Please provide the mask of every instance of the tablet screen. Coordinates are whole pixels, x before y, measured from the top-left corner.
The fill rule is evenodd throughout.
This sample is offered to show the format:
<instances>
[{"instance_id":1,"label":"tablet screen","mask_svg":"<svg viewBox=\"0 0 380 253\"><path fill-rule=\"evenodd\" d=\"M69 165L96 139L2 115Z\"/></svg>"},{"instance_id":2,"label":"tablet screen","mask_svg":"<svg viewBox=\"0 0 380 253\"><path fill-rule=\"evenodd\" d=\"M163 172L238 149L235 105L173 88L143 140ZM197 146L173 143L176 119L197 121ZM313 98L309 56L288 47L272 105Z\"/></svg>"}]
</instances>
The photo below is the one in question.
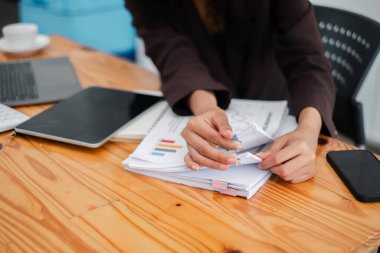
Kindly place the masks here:
<instances>
[{"instance_id":1,"label":"tablet screen","mask_svg":"<svg viewBox=\"0 0 380 253\"><path fill-rule=\"evenodd\" d=\"M95 148L101 145L112 136L112 134L122 127L130 120L149 107L161 99L160 97L138 94L125 91L96 87L91 87L81 91L69 98L60 102L49 109L39 114L15 128L17 132L70 143Z\"/></svg>"}]
</instances>

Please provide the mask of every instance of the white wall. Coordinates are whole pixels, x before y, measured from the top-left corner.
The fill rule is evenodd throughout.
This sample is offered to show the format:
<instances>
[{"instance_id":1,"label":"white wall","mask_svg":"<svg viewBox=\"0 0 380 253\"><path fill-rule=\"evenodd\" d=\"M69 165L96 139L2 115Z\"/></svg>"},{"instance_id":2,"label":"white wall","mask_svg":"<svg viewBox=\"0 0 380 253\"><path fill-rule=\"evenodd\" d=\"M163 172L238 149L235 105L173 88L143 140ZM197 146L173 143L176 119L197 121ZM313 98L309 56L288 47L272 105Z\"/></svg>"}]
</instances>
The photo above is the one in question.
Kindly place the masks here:
<instances>
[{"instance_id":1,"label":"white wall","mask_svg":"<svg viewBox=\"0 0 380 253\"><path fill-rule=\"evenodd\" d=\"M367 77L357 98L358 101L362 102L364 109L364 121L366 133L367 143L380 148L380 56L378 55L376 60ZM363 15L380 22L380 0L309 0L314 4L334 7L346 10Z\"/></svg>"}]
</instances>

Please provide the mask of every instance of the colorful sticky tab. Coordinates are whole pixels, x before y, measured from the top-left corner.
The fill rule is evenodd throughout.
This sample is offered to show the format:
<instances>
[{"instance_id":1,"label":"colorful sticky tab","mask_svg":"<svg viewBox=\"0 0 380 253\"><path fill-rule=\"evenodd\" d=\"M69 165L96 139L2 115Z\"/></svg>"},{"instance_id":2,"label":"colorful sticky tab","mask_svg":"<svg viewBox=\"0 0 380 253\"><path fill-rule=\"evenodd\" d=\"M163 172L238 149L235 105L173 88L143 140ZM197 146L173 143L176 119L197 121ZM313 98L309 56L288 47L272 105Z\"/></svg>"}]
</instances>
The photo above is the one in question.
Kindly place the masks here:
<instances>
[{"instance_id":1,"label":"colorful sticky tab","mask_svg":"<svg viewBox=\"0 0 380 253\"><path fill-rule=\"evenodd\" d=\"M228 188L228 183L220 181L214 180L212 180L212 187L222 190L227 190Z\"/></svg>"}]
</instances>

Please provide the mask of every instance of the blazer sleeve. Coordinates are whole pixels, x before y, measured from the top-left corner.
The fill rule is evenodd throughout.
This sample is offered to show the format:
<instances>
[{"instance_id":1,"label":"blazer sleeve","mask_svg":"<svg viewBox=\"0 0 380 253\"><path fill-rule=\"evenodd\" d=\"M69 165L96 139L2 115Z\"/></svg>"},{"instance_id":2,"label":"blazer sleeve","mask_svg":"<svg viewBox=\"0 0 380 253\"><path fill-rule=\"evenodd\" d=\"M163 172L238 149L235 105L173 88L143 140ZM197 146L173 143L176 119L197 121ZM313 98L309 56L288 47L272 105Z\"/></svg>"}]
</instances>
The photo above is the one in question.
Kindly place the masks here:
<instances>
[{"instance_id":1,"label":"blazer sleeve","mask_svg":"<svg viewBox=\"0 0 380 253\"><path fill-rule=\"evenodd\" d=\"M230 101L230 93L227 88L213 79L210 74L208 69L199 57L199 53L190 39L177 28L168 24L162 23L153 26L149 24L143 12L142 0L126 0L126 6L132 14L133 18L133 25L136 27L138 35L144 40L147 55L151 58L154 63L159 70L162 84L161 88L167 101L175 113L182 115L191 114L188 104L188 97L193 91L201 89L213 91L217 98L218 104L221 108L226 108Z\"/></svg>"},{"instance_id":2,"label":"blazer sleeve","mask_svg":"<svg viewBox=\"0 0 380 253\"><path fill-rule=\"evenodd\" d=\"M332 120L332 116L335 100L335 87L331 71L331 66L327 58L325 57L323 47L318 29L313 7L307 0L276 0L274 6L275 42L275 54L281 68L287 80L291 97L297 114L298 115L303 108L311 106L317 109L322 117L323 123L322 130L333 136L337 134Z\"/></svg>"}]
</instances>

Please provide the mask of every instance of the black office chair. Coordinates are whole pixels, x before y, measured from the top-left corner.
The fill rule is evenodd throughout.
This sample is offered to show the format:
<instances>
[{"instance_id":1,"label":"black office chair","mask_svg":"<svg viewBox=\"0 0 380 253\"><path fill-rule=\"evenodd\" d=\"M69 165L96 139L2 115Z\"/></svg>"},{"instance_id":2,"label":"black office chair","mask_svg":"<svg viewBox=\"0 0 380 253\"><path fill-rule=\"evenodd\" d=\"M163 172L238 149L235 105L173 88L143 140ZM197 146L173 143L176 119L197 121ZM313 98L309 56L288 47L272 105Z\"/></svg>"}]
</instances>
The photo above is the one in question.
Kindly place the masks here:
<instances>
[{"instance_id":1,"label":"black office chair","mask_svg":"<svg viewBox=\"0 0 380 253\"><path fill-rule=\"evenodd\" d=\"M349 12L329 7L315 6L315 11L322 40L325 50L325 55L330 61L333 67L333 75L337 91L336 96L336 101L333 115L333 119L338 132L342 133L348 137L352 138L357 146L365 146L365 133L364 128L362 104L356 101L356 97L365 78L372 64L378 53L380 46L380 24L366 17Z\"/></svg>"}]
</instances>

